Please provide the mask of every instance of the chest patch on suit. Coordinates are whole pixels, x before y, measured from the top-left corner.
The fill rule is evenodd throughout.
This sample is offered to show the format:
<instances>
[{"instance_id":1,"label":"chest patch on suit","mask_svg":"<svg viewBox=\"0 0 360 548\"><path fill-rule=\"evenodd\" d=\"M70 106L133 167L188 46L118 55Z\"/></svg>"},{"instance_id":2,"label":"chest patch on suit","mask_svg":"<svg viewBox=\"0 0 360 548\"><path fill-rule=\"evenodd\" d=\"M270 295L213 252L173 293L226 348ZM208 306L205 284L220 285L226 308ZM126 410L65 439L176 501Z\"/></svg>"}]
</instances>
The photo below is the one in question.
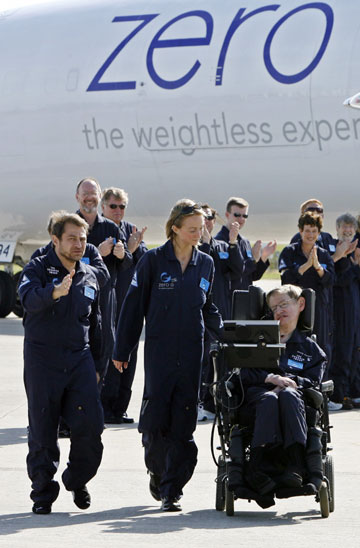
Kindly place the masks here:
<instances>
[{"instance_id":1,"label":"chest patch on suit","mask_svg":"<svg viewBox=\"0 0 360 548\"><path fill-rule=\"evenodd\" d=\"M204 290L206 293L208 290L210 285L209 281L202 277L200 281L200 288Z\"/></svg>"},{"instance_id":2,"label":"chest patch on suit","mask_svg":"<svg viewBox=\"0 0 360 548\"><path fill-rule=\"evenodd\" d=\"M228 259L229 257L229 253L226 251L220 251L219 254L219 258L225 260L223 259Z\"/></svg>"},{"instance_id":3,"label":"chest patch on suit","mask_svg":"<svg viewBox=\"0 0 360 548\"><path fill-rule=\"evenodd\" d=\"M174 289L177 278L175 277L171 277L171 275L166 272L162 272L160 275L160 280L158 285L158 289L165 290L170 289Z\"/></svg>"},{"instance_id":4,"label":"chest patch on suit","mask_svg":"<svg viewBox=\"0 0 360 548\"><path fill-rule=\"evenodd\" d=\"M336 248L336 246L332 244L329 245L329 250L331 253L335 252Z\"/></svg>"},{"instance_id":5,"label":"chest patch on suit","mask_svg":"<svg viewBox=\"0 0 360 548\"><path fill-rule=\"evenodd\" d=\"M251 258L253 257L251 249L247 249L246 252L248 257Z\"/></svg>"},{"instance_id":6,"label":"chest patch on suit","mask_svg":"<svg viewBox=\"0 0 360 548\"><path fill-rule=\"evenodd\" d=\"M299 361L296 361L290 358L289 357L287 364L290 367L299 369L303 369L304 367L304 363Z\"/></svg>"},{"instance_id":7,"label":"chest patch on suit","mask_svg":"<svg viewBox=\"0 0 360 548\"><path fill-rule=\"evenodd\" d=\"M58 275L59 273L59 269L58 269L53 266L51 266L47 268L47 272L51 275Z\"/></svg>"},{"instance_id":8,"label":"chest patch on suit","mask_svg":"<svg viewBox=\"0 0 360 548\"><path fill-rule=\"evenodd\" d=\"M82 257L81 260L82 263L89 265L90 264L90 260L89 257Z\"/></svg>"},{"instance_id":9,"label":"chest patch on suit","mask_svg":"<svg viewBox=\"0 0 360 548\"><path fill-rule=\"evenodd\" d=\"M84 289L84 295L91 300L94 300L95 296L95 292L94 288L93 288L89 286L85 286Z\"/></svg>"}]
</instances>

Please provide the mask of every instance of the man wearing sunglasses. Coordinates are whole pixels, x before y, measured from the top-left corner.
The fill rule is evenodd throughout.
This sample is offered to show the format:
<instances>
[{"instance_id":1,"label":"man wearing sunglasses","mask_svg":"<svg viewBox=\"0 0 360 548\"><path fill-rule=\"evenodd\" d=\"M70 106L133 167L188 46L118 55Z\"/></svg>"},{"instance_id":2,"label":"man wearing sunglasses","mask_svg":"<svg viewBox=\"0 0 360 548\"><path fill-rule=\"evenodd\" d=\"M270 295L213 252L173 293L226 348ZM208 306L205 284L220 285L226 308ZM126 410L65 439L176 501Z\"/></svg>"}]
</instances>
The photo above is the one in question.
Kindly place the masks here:
<instances>
[{"instance_id":1,"label":"man wearing sunglasses","mask_svg":"<svg viewBox=\"0 0 360 548\"><path fill-rule=\"evenodd\" d=\"M123 189L112 187L103 190L101 201L102 215L114 222L119 228L122 238L126 243L129 251L132 255L133 262L130 268L118 272L115 290L117 303L116 314L116 323L126 294L134 273L136 264L148 250L143 239L147 226L138 231L136 226L124 219L125 214L128 203L128 195ZM101 395L105 419L105 423L112 424L133 423L134 419L127 416L127 410L131 397L137 359L137 345L131 355L128 368L121 373L116 368L110 360Z\"/></svg>"},{"instance_id":2,"label":"man wearing sunglasses","mask_svg":"<svg viewBox=\"0 0 360 548\"><path fill-rule=\"evenodd\" d=\"M103 339L101 364L99 368L100 376L99 388L101 389L112 353L115 337L115 323L116 303L115 286L119 271L130 267L133 259L122 236L118 226L112 221L98 214L98 208L101 197L101 189L98 181L92 178L85 178L78 183L76 190L76 199L79 204L78 214L87 221L89 226L88 241L97 247L110 274L110 279L100 291L100 307L103 330Z\"/></svg>"},{"instance_id":3,"label":"man wearing sunglasses","mask_svg":"<svg viewBox=\"0 0 360 548\"><path fill-rule=\"evenodd\" d=\"M249 286L256 280L260 279L269 265L268 257L273 254L276 248L276 240L270 242L263 247L261 240L257 240L252 248L249 241L238 234L237 239L237 243L231 243L229 236L232 224L236 222L239 224L241 230L245 224L248 217L249 203L242 198L236 197L231 197L227 202L225 215L227 220L226 225L224 225L215 237L215 239L227 242L231 245L238 245L243 263L241 276L232 276L231 283L231 290L247 290Z\"/></svg>"}]
</instances>

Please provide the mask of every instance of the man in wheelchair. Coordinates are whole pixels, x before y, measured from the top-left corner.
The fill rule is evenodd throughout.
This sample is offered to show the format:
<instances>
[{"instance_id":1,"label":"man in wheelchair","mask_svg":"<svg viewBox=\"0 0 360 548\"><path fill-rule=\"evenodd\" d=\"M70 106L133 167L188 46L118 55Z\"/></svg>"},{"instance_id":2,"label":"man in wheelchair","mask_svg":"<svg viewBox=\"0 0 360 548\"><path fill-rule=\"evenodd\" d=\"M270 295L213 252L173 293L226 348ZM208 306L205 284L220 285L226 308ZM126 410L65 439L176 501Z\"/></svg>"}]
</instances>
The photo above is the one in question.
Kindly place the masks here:
<instances>
[{"instance_id":1,"label":"man in wheelchair","mask_svg":"<svg viewBox=\"0 0 360 548\"><path fill-rule=\"evenodd\" d=\"M287 487L302 487L306 467L305 456L308 429L305 406L302 389L319 386L325 370L327 361L325 354L315 342L297 329L298 319L305 306L305 299L301 294L301 288L291 285L284 285L269 292L266 299L275 320L280 321L280 340L286 347L280 357L280 374L273 374L260 369L241 369L241 378L244 390L245 406L254 410L255 414L248 479L249 485L262 495L274 490L276 483L266 472L265 457L269 450L282 447L288 464L277 481Z\"/></svg>"},{"instance_id":2,"label":"man in wheelchair","mask_svg":"<svg viewBox=\"0 0 360 548\"><path fill-rule=\"evenodd\" d=\"M328 475L332 475L332 464L331 457L326 456L327 444L330 440L327 404L323 394L331 390L332 381L321 383L327 362L326 354L309 335L313 318L310 311L314 309L313 292L291 285L285 285L268 292L266 300L274 319L279 322L280 342L284 344L276 369L266 369L267 365L255 366L241 366L246 360L238 360L236 367L229 374L229 364L224 366L228 372L217 384L218 423L222 452L218 466L217 509L223 509L224 495L221 478L226 478L226 493L232 493L237 498L254 499L263 509L274 504L273 497L282 498L300 495L314 495L318 501L325 482L328 486L326 493L333 511L332 488L333 477L327 480L324 473L329 468ZM262 309L263 305L254 307L251 297L259 290L264 301L264 295L261 288L249 288L248 300L251 319L259 318L259 315L252 316L254 308ZM234 305L233 318L242 319L244 306ZM225 363L227 358L225 343L223 358ZM217 363L221 373L221 359ZM323 517L329 514L324 510ZM235 310L241 313L240 318Z\"/></svg>"}]
</instances>

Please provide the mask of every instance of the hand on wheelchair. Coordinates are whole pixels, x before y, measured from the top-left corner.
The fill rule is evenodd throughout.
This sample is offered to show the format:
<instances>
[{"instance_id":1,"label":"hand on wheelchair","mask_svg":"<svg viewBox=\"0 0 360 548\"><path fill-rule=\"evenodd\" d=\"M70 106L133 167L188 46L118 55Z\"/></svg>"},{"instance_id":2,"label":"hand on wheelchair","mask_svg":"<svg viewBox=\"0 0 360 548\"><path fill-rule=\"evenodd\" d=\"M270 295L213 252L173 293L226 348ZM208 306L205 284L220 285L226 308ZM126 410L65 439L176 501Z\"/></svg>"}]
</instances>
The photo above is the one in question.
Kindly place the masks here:
<instances>
[{"instance_id":1,"label":"hand on wheelchair","mask_svg":"<svg viewBox=\"0 0 360 548\"><path fill-rule=\"evenodd\" d=\"M265 383L269 383L274 385L282 389L288 387L294 388L298 388L298 386L294 380L288 377L279 375L277 374L269 373L265 379Z\"/></svg>"}]
</instances>

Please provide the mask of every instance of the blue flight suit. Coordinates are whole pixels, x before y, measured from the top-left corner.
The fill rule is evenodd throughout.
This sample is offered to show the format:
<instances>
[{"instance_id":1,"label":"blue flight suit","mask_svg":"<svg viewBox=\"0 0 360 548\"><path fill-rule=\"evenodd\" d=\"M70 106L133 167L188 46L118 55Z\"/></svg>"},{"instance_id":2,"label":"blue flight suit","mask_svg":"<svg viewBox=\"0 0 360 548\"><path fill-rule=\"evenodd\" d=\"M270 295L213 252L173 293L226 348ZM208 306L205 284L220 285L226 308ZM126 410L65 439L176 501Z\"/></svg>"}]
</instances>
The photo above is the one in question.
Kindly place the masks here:
<instances>
[{"instance_id":1,"label":"blue flight suit","mask_svg":"<svg viewBox=\"0 0 360 548\"><path fill-rule=\"evenodd\" d=\"M253 281L260 279L270 264L268 260L265 262L260 259L257 263L253 258L250 242L246 239L238 235L237 240L243 264L241 274L231 274L231 288L232 292L235 290L247 290L249 286L253 284ZM216 240L221 240L229 243L229 229L224 225L215 237Z\"/></svg>"},{"instance_id":2,"label":"blue flight suit","mask_svg":"<svg viewBox=\"0 0 360 548\"><path fill-rule=\"evenodd\" d=\"M243 262L238 244L229 244L229 243L212 238L208 244L204 242L199 246L199 250L209 255L213 258L215 270L212 292L213 302L217 307L223 319L231 319L232 298L231 283L231 276L236 277L241 276L243 269ZM202 364L202 383L200 399L205 409L214 413L214 399L207 386L213 382L213 367L209 356L211 337L205 332L203 363Z\"/></svg>"},{"instance_id":3,"label":"blue flight suit","mask_svg":"<svg viewBox=\"0 0 360 548\"><path fill-rule=\"evenodd\" d=\"M231 280L231 276L235 278L241 276L243 271L243 260L241 256L239 246L236 244L232 245L224 241L218 240L211 238L210 243L203 243L199 246L199 250L209 255L213 258L215 270L214 275L214 279L212 293L213 301L217 307L223 319L231 319L231 307L232 301Z\"/></svg>"},{"instance_id":4,"label":"blue flight suit","mask_svg":"<svg viewBox=\"0 0 360 548\"><path fill-rule=\"evenodd\" d=\"M80 261L90 266L97 278L100 289L110 280L110 276L107 268L97 248L93 244L87 243L85 250L84 255ZM55 249L51 241L47 245L40 248L35 251L31 256L31 260L35 258L44 255L46 255L51 249Z\"/></svg>"},{"instance_id":5,"label":"blue flight suit","mask_svg":"<svg viewBox=\"0 0 360 548\"><path fill-rule=\"evenodd\" d=\"M334 254L336 250L336 246L337 242L330 233L325 232L321 231L318 237L316 244L317 246L322 248L329 252L330 256ZM292 244L297 242L301 242L301 237L300 232L297 232L292 238L290 243Z\"/></svg>"},{"instance_id":6,"label":"blue flight suit","mask_svg":"<svg viewBox=\"0 0 360 548\"><path fill-rule=\"evenodd\" d=\"M161 496L175 497L181 495L183 487L192 476L197 460L197 449L193 437L197 419L197 406L205 326L219 338L222 332L222 319L216 307L211 300L211 292L214 270L213 259L194 248L190 262L183 273L174 252L173 245L170 240L160 247L149 251L140 259L121 311L117 328L114 360L128 361L133 349L138 342L145 317L146 321L144 366L145 370L145 384L138 431L143 432L143 444L145 448L145 461L148 469L161 478L160 487Z\"/></svg>"},{"instance_id":7,"label":"blue flight suit","mask_svg":"<svg viewBox=\"0 0 360 548\"><path fill-rule=\"evenodd\" d=\"M299 390L288 387L278 392L274 391L275 386L265 382L268 372L260 369L242 368L240 374L245 393L245 403L247 407L255 411L255 421L252 447L259 447L263 445L282 445L285 449L295 443L305 446L307 438L307 428L304 401ZM319 385L323 377L326 368L327 360L325 352L309 337L295 328L282 353L280 360L280 375L292 378L297 384L299 388L307 388Z\"/></svg>"},{"instance_id":8,"label":"blue flight suit","mask_svg":"<svg viewBox=\"0 0 360 548\"><path fill-rule=\"evenodd\" d=\"M114 345L116 324L116 295L115 290L118 271L131 267L133 261L131 253L128 251L126 243L123 239L118 226L112 221L98 214L93 225L89 231L87 241L97 247L110 236L117 242L122 240L125 248L125 254L124 258L120 260L112 253L102 259L109 270L110 280L101 288L100 295L100 309L102 318L103 342L100 371L100 388L106 373L109 361L112 355ZM83 217L79 210L75 213Z\"/></svg>"},{"instance_id":9,"label":"blue flight suit","mask_svg":"<svg viewBox=\"0 0 360 548\"><path fill-rule=\"evenodd\" d=\"M337 402L342 402L345 397L360 397L359 351L360 347L360 267L353 264L349 256L341 259L335 263L335 270L336 276L333 290L334 298L334 343L333 358L329 373L330 378L334 380L335 387L332 399Z\"/></svg>"},{"instance_id":10,"label":"blue flight suit","mask_svg":"<svg viewBox=\"0 0 360 548\"><path fill-rule=\"evenodd\" d=\"M114 366L111 359L110 360L101 395L105 418L105 422L110 418L121 418L127 410L132 394L132 386L136 369L138 345L132 350L128 368L121 373ZM133 263L128 269L119 271L117 275L116 292L117 307L116 312L116 324L119 316L122 304L124 300L133 276L136 265L140 259L148 250L143 240L132 255L133 259ZM119 226L122 240L127 243L135 225L123 220Z\"/></svg>"},{"instance_id":11,"label":"blue flight suit","mask_svg":"<svg viewBox=\"0 0 360 548\"><path fill-rule=\"evenodd\" d=\"M301 249L301 242L297 242L285 247L280 254L278 267L281 275L282 284L292 284L304 288L311 288L316 292L315 309L315 318L313 331L316 335L318 345L325 351L329 364L331 361L331 337L333 326L333 311L332 307L333 301L332 289L335 277L334 263L328 251L318 247L317 254L319 262L324 269L324 274L322 278L317 274L316 270L312 267L306 271L303 275L299 275L298 268L308 261Z\"/></svg>"},{"instance_id":12,"label":"blue flight suit","mask_svg":"<svg viewBox=\"0 0 360 548\"><path fill-rule=\"evenodd\" d=\"M29 427L27 467L32 484L31 498L35 502L51 504L56 500L60 486L53 478L57 470L60 456L57 435L59 419L61 415L71 429L71 445L68 465L61 478L67 490L78 489L87 483L96 473L102 458L101 434L103 429L103 414L97 386L95 360L99 359L99 350L101 346L101 318L98 305L99 287L95 274L86 264L78 261L69 294L55 301L52 296L55 283L59 284L68 273L52 248L47 255L35 258L25 266L20 281L18 291L25 314L23 321L25 330L24 349L24 380L28 403Z\"/></svg>"}]
</instances>

